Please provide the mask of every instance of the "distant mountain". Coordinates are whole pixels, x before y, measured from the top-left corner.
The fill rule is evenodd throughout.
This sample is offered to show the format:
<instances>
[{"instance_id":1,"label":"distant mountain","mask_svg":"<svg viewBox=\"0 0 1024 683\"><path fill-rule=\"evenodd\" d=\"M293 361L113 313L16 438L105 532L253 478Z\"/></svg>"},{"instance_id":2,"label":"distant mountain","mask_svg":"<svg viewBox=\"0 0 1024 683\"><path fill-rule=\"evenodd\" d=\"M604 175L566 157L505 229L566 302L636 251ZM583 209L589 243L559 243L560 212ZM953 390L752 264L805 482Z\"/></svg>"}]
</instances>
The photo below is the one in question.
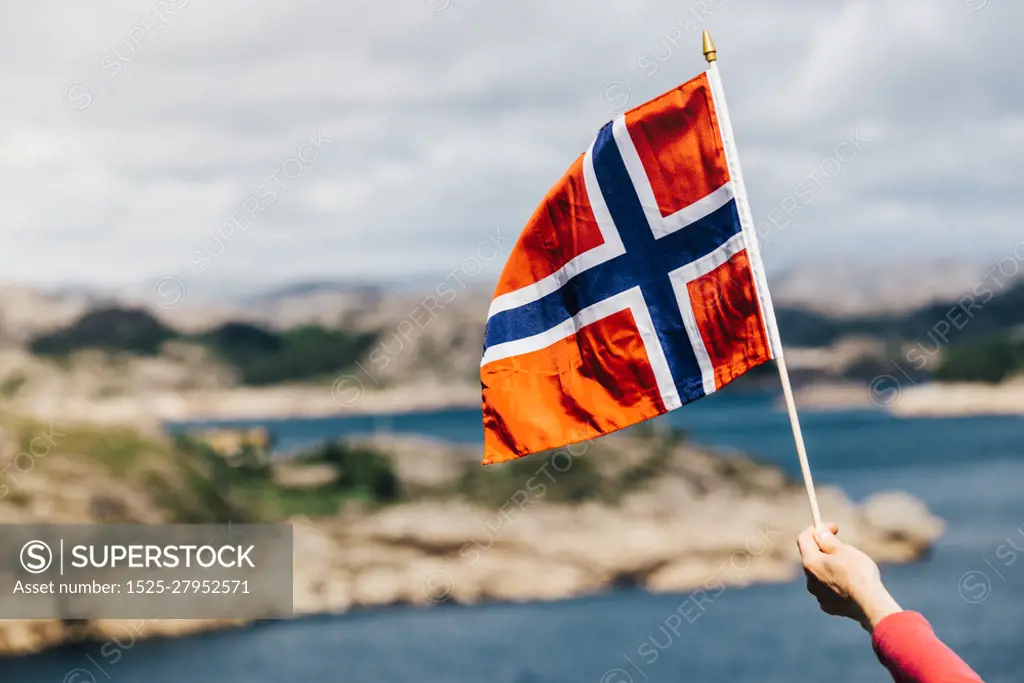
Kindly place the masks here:
<instances>
[{"instance_id":1,"label":"distant mountain","mask_svg":"<svg viewBox=\"0 0 1024 683\"><path fill-rule=\"evenodd\" d=\"M972 343L997 335L1014 335L1024 323L1024 280L1008 285L998 286L994 280L987 281L983 279L944 300L901 313L875 313L851 316L832 315L802 308L776 306L778 322L785 342L792 345L807 346L828 346L847 336L866 336L899 343L922 343L930 347Z\"/></svg>"},{"instance_id":2,"label":"distant mountain","mask_svg":"<svg viewBox=\"0 0 1024 683\"><path fill-rule=\"evenodd\" d=\"M320 280L290 283L255 294L241 297L240 301L244 304L262 305L283 300L340 295L346 296L351 295L363 296L379 294L386 289L385 285L354 281Z\"/></svg>"},{"instance_id":3,"label":"distant mountain","mask_svg":"<svg viewBox=\"0 0 1024 683\"><path fill-rule=\"evenodd\" d=\"M778 307L809 310L833 316L856 316L906 312L938 302L952 300L969 291L986 276L985 266L951 261L871 263L836 261L818 261L769 275L772 294ZM322 279L289 283L252 295L227 298L221 303L239 304L251 312L254 308L274 316L283 315L293 320L307 314L319 318L370 302L384 302L395 298L404 299L433 290L438 283L427 278L418 278L414 281L364 281ZM490 297L494 282L482 280L465 283L475 298Z\"/></svg>"},{"instance_id":4,"label":"distant mountain","mask_svg":"<svg viewBox=\"0 0 1024 683\"><path fill-rule=\"evenodd\" d=\"M878 313L896 313L908 311L941 301L954 300L971 289L984 278L987 268L983 266L946 261L924 262L897 262L870 264L838 261L826 261L806 264L769 278L772 295L776 305L823 312L833 316L853 316Z\"/></svg>"},{"instance_id":5,"label":"distant mountain","mask_svg":"<svg viewBox=\"0 0 1024 683\"><path fill-rule=\"evenodd\" d=\"M360 330L404 330L403 335L429 338L444 329L437 342L467 339L472 347L480 335L493 288L490 281L420 280L398 283L321 279L286 283L253 293L252 288L193 285L182 277L170 283L182 285L182 300L159 300L159 291L153 283L116 292L80 287L47 290L16 286L0 287L0 337L17 344L71 323L91 309L114 305L141 307L179 331L197 333L231 321L245 321L281 330L309 323ZM876 337L912 339L924 337L957 299L985 284L987 268L947 262L921 264L816 263L769 277L781 327L789 345L824 346L852 333ZM970 334L979 334L1013 319L1017 305L1004 282L985 307L984 321L972 323ZM416 327L414 334L405 330L410 324Z\"/></svg>"},{"instance_id":6,"label":"distant mountain","mask_svg":"<svg viewBox=\"0 0 1024 683\"><path fill-rule=\"evenodd\" d=\"M278 378L314 377L349 370L358 360L359 380L377 386L423 383L471 384L477 382L484 327L491 294L490 286L448 280L421 289L327 281L298 282L249 297L243 302L226 302L214 308L195 304L168 307L167 302L127 295L116 302L73 292L50 293L16 287L0 288L0 331L8 345L30 346L38 353L58 354L81 348L105 348L152 354L167 338L201 344L216 356L230 358L237 375L251 383L271 383ZM916 284L913 290L893 285L909 276L903 273L888 282L853 276L850 269L820 283L814 295L822 304L818 310L786 288L774 288L780 330L787 349L811 351L800 364L804 372L825 372L834 377L860 378L877 376L890 355L915 345L934 364L948 351L981 344L982 351L965 351L969 370L991 342L998 342L1000 352L1016 354L1014 331L1024 327L1024 281L1014 285L981 274L964 285L937 288ZM843 281L853 288L864 286L859 298L846 293L847 312L877 300L879 308L843 316L843 307L828 299L829 293L843 290ZM908 308L908 301L922 299L933 302ZM946 272L965 278L967 271L950 268ZM791 284L806 276L793 274Z\"/></svg>"}]
</instances>

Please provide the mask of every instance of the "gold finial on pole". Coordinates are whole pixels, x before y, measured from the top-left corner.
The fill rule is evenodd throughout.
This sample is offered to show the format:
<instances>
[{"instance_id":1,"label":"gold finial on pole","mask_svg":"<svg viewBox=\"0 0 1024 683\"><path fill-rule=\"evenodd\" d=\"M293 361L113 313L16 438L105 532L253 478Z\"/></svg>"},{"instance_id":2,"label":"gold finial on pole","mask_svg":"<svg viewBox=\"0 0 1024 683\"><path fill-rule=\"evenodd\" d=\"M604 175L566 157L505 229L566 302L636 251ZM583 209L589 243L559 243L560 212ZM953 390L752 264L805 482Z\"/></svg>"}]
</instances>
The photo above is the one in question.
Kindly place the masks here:
<instances>
[{"instance_id":1,"label":"gold finial on pole","mask_svg":"<svg viewBox=\"0 0 1024 683\"><path fill-rule=\"evenodd\" d=\"M708 31L703 29L702 39L703 37L703 53L706 59L709 64L713 62L717 61L716 47L715 46Z\"/></svg>"}]
</instances>

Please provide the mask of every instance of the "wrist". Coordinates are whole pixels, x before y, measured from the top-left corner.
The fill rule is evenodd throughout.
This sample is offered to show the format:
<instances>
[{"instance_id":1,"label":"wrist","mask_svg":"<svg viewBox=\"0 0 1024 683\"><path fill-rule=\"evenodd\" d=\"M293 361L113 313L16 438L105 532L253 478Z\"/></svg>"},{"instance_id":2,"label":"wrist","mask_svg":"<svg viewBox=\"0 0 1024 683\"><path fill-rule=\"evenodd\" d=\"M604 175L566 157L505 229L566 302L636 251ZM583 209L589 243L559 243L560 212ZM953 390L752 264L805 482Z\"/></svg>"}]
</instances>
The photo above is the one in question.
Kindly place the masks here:
<instances>
[{"instance_id":1,"label":"wrist","mask_svg":"<svg viewBox=\"0 0 1024 683\"><path fill-rule=\"evenodd\" d=\"M873 632L876 626L885 618L893 614L903 611L900 606L886 589L880 583L868 591L856 600L864 616L863 626L869 633Z\"/></svg>"}]
</instances>

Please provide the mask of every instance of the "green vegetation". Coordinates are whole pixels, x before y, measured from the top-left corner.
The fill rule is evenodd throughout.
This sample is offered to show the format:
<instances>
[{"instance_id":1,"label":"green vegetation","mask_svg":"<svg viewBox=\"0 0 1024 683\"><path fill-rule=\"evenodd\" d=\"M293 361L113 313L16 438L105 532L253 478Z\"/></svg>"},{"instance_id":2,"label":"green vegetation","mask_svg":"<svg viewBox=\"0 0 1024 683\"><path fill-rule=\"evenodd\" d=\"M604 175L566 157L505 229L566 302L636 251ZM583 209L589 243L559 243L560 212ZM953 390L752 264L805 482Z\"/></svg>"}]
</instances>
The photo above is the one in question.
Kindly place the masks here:
<instances>
[{"instance_id":1,"label":"green vegetation","mask_svg":"<svg viewBox=\"0 0 1024 683\"><path fill-rule=\"evenodd\" d=\"M266 385L290 381L313 380L335 374L354 365L357 360L373 346L377 338L377 334L352 332L308 325L277 333L255 325L237 322L224 324L197 339L238 370L244 383L252 385Z\"/></svg>"},{"instance_id":2,"label":"green vegetation","mask_svg":"<svg viewBox=\"0 0 1024 683\"><path fill-rule=\"evenodd\" d=\"M80 486L88 476L97 476L116 483L117 488L146 496L167 514L168 521L182 523L206 523L259 521L265 518L256 507L237 496L230 484L235 475L224 461L207 449L196 448L184 442L149 438L130 428L49 425L7 417L3 421L3 427L16 435L20 452L32 454L31 462L22 461L19 467L41 472L53 471L55 486L64 481L73 486ZM92 505L102 507L104 521L115 523L137 522L121 503L102 497ZM69 468L68 461L75 461L97 471L90 475L76 467Z\"/></svg>"},{"instance_id":3,"label":"green vegetation","mask_svg":"<svg viewBox=\"0 0 1024 683\"><path fill-rule=\"evenodd\" d=\"M390 459L381 453L366 447L349 445L339 442L329 442L321 447L299 457L299 461L306 463L320 463L330 465L338 471L338 477L333 487L349 496L355 496L378 503L389 503L398 500L400 492L400 482Z\"/></svg>"},{"instance_id":4,"label":"green vegetation","mask_svg":"<svg viewBox=\"0 0 1024 683\"><path fill-rule=\"evenodd\" d=\"M644 424L630 430L630 438L579 444L542 455L488 467L456 458L448 462L441 483L402 482L391 456L367 445L326 443L285 462L227 459L206 443L182 434L172 439L150 438L126 428L70 426L54 430L48 425L4 419L3 428L16 437L22 453L34 453L32 463L20 462L22 470L31 467L39 476L49 471L48 491L70 486L89 498L74 499L89 506L91 516L109 523L132 523L151 518L156 510L167 522L193 524L279 522L294 516L316 517L331 516L350 503L370 509L411 500L462 500L495 510L542 500L547 504L577 504L590 501L613 505L667 475L685 479L697 496L727 481L745 491L767 490L778 486L779 473L742 457L718 459L697 452L681 458L678 451L685 434ZM23 503L14 495L6 503ZM14 486L10 493L25 493Z\"/></svg>"},{"instance_id":5,"label":"green vegetation","mask_svg":"<svg viewBox=\"0 0 1024 683\"><path fill-rule=\"evenodd\" d=\"M229 322L199 335L184 335L168 327L144 310L109 307L90 311L73 324L30 340L31 351L63 361L75 352L86 349L138 355L155 355L167 341L180 340L201 345L236 371L243 384L261 386L287 382L315 381L333 378L349 369L379 341L380 333L311 325L280 331L245 322ZM830 345L847 336L864 336L884 341L890 349L885 358L866 359L845 370L844 377L865 381L890 371L891 359L901 358L904 346L918 344L930 351L934 348L948 357L936 374L939 379L996 381L1020 370L1013 341L990 341L1011 339L1013 330L1024 327L1024 283L1010 286L991 280L979 283L972 295L954 301L926 306L910 313L840 317L799 309L777 308L779 324L790 347L818 347ZM451 350L423 341L416 350L421 360L428 365L443 365ZM25 381L12 376L0 383L0 396L12 397ZM750 372L746 382L769 378L775 368L766 363ZM924 370L918 379L929 379Z\"/></svg>"},{"instance_id":6,"label":"green vegetation","mask_svg":"<svg viewBox=\"0 0 1024 683\"><path fill-rule=\"evenodd\" d=\"M328 488L318 489L294 489L277 486L265 481L255 480L244 480L237 482L237 489L246 500L264 512L268 521L283 520L295 515L313 518L335 515L344 503L354 501L369 502L340 490Z\"/></svg>"},{"instance_id":7,"label":"green vegetation","mask_svg":"<svg viewBox=\"0 0 1024 683\"><path fill-rule=\"evenodd\" d=\"M295 515L314 517L334 514L344 502L358 502L371 505L389 504L399 500L401 487L391 462L386 456L370 449L337 443L328 443L300 455L295 462L307 465L323 464L334 468L338 474L330 483L309 487L294 487L281 484L274 480L274 469L271 464L234 466L207 446L186 436L179 436L176 441L180 450L198 455L210 464L203 481L192 481L191 486L202 495L213 495L214 491L232 491L235 497L250 513L268 521L280 520ZM215 497L211 502L216 506L217 501Z\"/></svg>"},{"instance_id":8,"label":"green vegetation","mask_svg":"<svg viewBox=\"0 0 1024 683\"><path fill-rule=\"evenodd\" d=\"M315 380L332 377L354 365L358 358L369 350L379 337L376 333L346 331L310 325L279 332L249 323L229 322L198 336L183 335L166 326L147 312L140 309L105 308L91 311L69 326L34 338L28 346L36 354L64 359L78 351L90 349L139 355L156 355L167 341L177 339L200 344L237 371L243 383L251 385L266 385L286 382Z\"/></svg>"},{"instance_id":9,"label":"green vegetation","mask_svg":"<svg viewBox=\"0 0 1024 683\"><path fill-rule=\"evenodd\" d=\"M543 456L517 460L506 464L483 467L476 463L467 464L457 481L454 492L470 501L489 507L499 507L511 500L519 492L531 498L543 495L546 502L577 503L592 499L611 498L613 492L605 487L606 483L589 459L575 456L568 450L562 450ZM580 453L575 447L571 452Z\"/></svg>"},{"instance_id":10,"label":"green vegetation","mask_svg":"<svg viewBox=\"0 0 1024 683\"><path fill-rule=\"evenodd\" d=\"M1003 338L999 338L978 343L952 347L945 355L935 373L937 379L950 382L971 381L998 383L1015 374L1024 373L1024 342Z\"/></svg>"},{"instance_id":11,"label":"green vegetation","mask_svg":"<svg viewBox=\"0 0 1024 683\"><path fill-rule=\"evenodd\" d=\"M29 347L33 353L43 355L64 356L83 349L97 349L106 351L135 353L141 355L155 355L163 344L178 335L144 310L111 307L98 309L88 312L70 326L35 338L30 343Z\"/></svg>"},{"instance_id":12,"label":"green vegetation","mask_svg":"<svg viewBox=\"0 0 1024 683\"><path fill-rule=\"evenodd\" d=\"M885 341L890 349L885 358L865 359L845 369L844 377L865 381L892 372L892 359L902 359L904 345L918 345L928 356L941 352L941 359L933 374L934 379L951 382L970 381L996 383L1024 371L1023 345L1017 332L1024 327L1024 282L1005 288L994 278L977 283L974 292L956 301L933 304L905 314L875 315L840 318L803 310L778 309L777 316L788 346L829 346L845 336L860 335ZM915 374L914 381L930 379L927 371L910 371Z\"/></svg>"},{"instance_id":13,"label":"green vegetation","mask_svg":"<svg viewBox=\"0 0 1024 683\"><path fill-rule=\"evenodd\" d=\"M249 471L233 469L224 459L207 447L178 437L172 457L176 460L181 473L183 486L166 486L159 478L147 477L147 484L154 497L171 513L173 522L182 523L271 522L279 519L275 511L247 491L241 484L252 476Z\"/></svg>"},{"instance_id":14,"label":"green vegetation","mask_svg":"<svg viewBox=\"0 0 1024 683\"><path fill-rule=\"evenodd\" d=\"M16 370L4 377L0 383L0 396L6 399L10 399L16 396L27 381L25 374Z\"/></svg>"},{"instance_id":15,"label":"green vegetation","mask_svg":"<svg viewBox=\"0 0 1024 683\"><path fill-rule=\"evenodd\" d=\"M830 345L845 336L860 335L872 337L895 343L936 343L928 335L938 335L954 345L972 343L1004 334L1024 324L1024 282L1003 290L997 287L994 280L979 283L972 296L966 296L959 300L929 305L904 314L871 315L848 317L835 317L806 310L777 308L777 318L788 345L813 347Z\"/></svg>"},{"instance_id":16,"label":"green vegetation","mask_svg":"<svg viewBox=\"0 0 1024 683\"><path fill-rule=\"evenodd\" d=\"M131 492L133 501L148 500L163 512L168 522L186 524L276 522L297 514L313 517L335 514L342 503L355 501L370 505L382 505L400 500L401 486L388 458L372 450L330 443L305 455L302 462L329 464L338 468L339 476L329 484L307 488L290 487L276 482L272 465L234 465L203 442L181 434L173 439L150 438L128 428L89 426L53 426L4 416L2 424L17 440L20 452L34 454L30 462L24 457L18 462L22 472L30 467L39 476L49 471L56 487L65 482L91 492L90 476L106 482L112 490ZM109 523L138 522L121 497L97 492L90 504L93 512ZM11 486L8 475L8 502L18 502L14 494L23 493L18 486Z\"/></svg>"},{"instance_id":17,"label":"green vegetation","mask_svg":"<svg viewBox=\"0 0 1024 683\"><path fill-rule=\"evenodd\" d=\"M681 430L670 429L664 432L656 432L648 422L630 429L631 435L644 439L649 448L642 457L622 467L606 470L598 469L597 460L607 456L606 465L617 465L622 459L619 453L600 453L607 448L595 442L566 447L546 454L486 467L473 463L466 465L457 481L453 492L472 502L489 507L499 507L511 501L515 504L516 496L534 498L543 496L546 503L579 503L591 500L614 504L624 496L664 474L672 450L683 443L685 436Z\"/></svg>"}]
</instances>

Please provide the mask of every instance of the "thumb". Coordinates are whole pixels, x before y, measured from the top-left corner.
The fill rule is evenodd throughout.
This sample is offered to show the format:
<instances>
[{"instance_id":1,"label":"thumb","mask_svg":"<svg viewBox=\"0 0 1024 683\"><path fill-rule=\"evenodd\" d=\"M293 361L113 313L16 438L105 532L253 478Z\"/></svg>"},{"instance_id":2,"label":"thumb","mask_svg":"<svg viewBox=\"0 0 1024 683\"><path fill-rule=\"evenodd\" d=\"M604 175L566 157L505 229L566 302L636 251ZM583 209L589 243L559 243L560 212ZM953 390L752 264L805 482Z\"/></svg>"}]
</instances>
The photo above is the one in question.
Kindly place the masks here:
<instances>
[{"instance_id":1,"label":"thumb","mask_svg":"<svg viewBox=\"0 0 1024 683\"><path fill-rule=\"evenodd\" d=\"M830 553L834 552L840 548L842 544L835 535L831 528L828 527L815 531L815 540L823 553ZM835 525L828 525L834 528Z\"/></svg>"}]
</instances>

